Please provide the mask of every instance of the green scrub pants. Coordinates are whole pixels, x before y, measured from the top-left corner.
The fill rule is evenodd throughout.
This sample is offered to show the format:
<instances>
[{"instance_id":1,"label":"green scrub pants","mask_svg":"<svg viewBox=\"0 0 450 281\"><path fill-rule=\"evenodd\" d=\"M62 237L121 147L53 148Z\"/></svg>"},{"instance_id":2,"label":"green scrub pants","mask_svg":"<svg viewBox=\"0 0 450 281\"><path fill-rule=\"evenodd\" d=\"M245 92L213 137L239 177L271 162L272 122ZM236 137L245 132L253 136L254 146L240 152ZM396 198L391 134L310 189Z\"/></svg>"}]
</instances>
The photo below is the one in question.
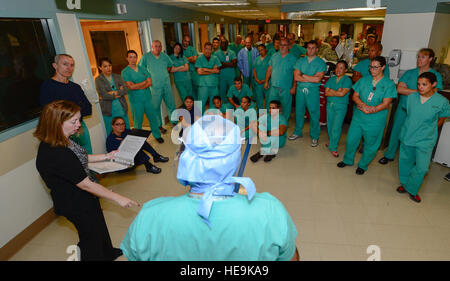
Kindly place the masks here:
<instances>
[{"instance_id":1,"label":"green scrub pants","mask_svg":"<svg viewBox=\"0 0 450 281\"><path fill-rule=\"evenodd\" d=\"M368 126L368 124L361 124L358 120L353 119L350 126L347 136L346 149L343 162L347 165L353 165L356 152L360 146L361 136L364 140L364 150L361 158L359 164L358 162L358 167L364 170L367 170L369 164L375 156L381 143L382 138L385 125L384 122L381 124Z\"/></svg>"},{"instance_id":2,"label":"green scrub pants","mask_svg":"<svg viewBox=\"0 0 450 281\"><path fill-rule=\"evenodd\" d=\"M192 82L189 80L185 80L183 81L175 81L175 84L180 96L182 102L184 103L184 101L187 96L192 96L195 100L195 98L193 95L192 86Z\"/></svg>"},{"instance_id":3,"label":"green scrub pants","mask_svg":"<svg viewBox=\"0 0 450 281\"><path fill-rule=\"evenodd\" d=\"M294 133L295 135L302 136L302 132L304 125L305 108L307 108L310 116L310 135L312 139L318 140L320 135L320 96L319 87L315 86L310 88L297 87L296 100L296 106L295 110L296 116L296 121Z\"/></svg>"},{"instance_id":4,"label":"green scrub pants","mask_svg":"<svg viewBox=\"0 0 450 281\"><path fill-rule=\"evenodd\" d=\"M71 139L84 148L88 151L88 154L92 154L92 148L91 144L89 131L87 126L84 121L81 121L82 131L82 133L73 135L72 134Z\"/></svg>"},{"instance_id":5,"label":"green scrub pants","mask_svg":"<svg viewBox=\"0 0 450 281\"><path fill-rule=\"evenodd\" d=\"M281 110L282 114L288 122L290 116L292 104L292 96L290 93L290 88L281 88L273 86L270 89L269 99L269 103L273 100L278 100L280 101L282 106Z\"/></svg>"},{"instance_id":6,"label":"green scrub pants","mask_svg":"<svg viewBox=\"0 0 450 281\"><path fill-rule=\"evenodd\" d=\"M152 102L153 106L156 110L157 114L156 115L159 128L161 126L162 126L161 114L160 113L161 103L163 99L168 110L169 118L169 120L172 115L172 113L175 109L176 108L174 99L170 83L165 83L167 84L162 87L156 88L152 86L151 90L152 98Z\"/></svg>"},{"instance_id":7,"label":"green scrub pants","mask_svg":"<svg viewBox=\"0 0 450 281\"><path fill-rule=\"evenodd\" d=\"M218 90L217 86L199 86L198 93L198 101L199 99L202 103L202 115L205 111L205 110L208 98L209 98L211 109L213 106L213 101L212 101L214 96L218 95Z\"/></svg>"},{"instance_id":8,"label":"green scrub pants","mask_svg":"<svg viewBox=\"0 0 450 281\"><path fill-rule=\"evenodd\" d=\"M259 84L255 82L257 81L253 81L253 85L252 90L256 101L256 105L259 111L260 110L265 108L268 109L269 107L269 97L270 89L266 90L264 88L264 82L263 84ZM264 107L264 101L265 99L266 106Z\"/></svg>"},{"instance_id":9,"label":"green scrub pants","mask_svg":"<svg viewBox=\"0 0 450 281\"><path fill-rule=\"evenodd\" d=\"M414 196L417 195L418 192L425 176L428 171L433 149L427 149L419 147L409 146L402 143L400 144L399 165L399 173L400 181L402 185L408 192Z\"/></svg>"},{"instance_id":10,"label":"green scrub pants","mask_svg":"<svg viewBox=\"0 0 450 281\"><path fill-rule=\"evenodd\" d=\"M327 127L329 139L329 150L332 152L338 150L338 147L341 136L342 126L346 115L347 109L347 104L342 103L328 102L326 107L327 113Z\"/></svg>"},{"instance_id":11,"label":"green scrub pants","mask_svg":"<svg viewBox=\"0 0 450 281\"><path fill-rule=\"evenodd\" d=\"M399 140L399 136L407 115L405 110L399 107L398 106L394 116L393 128L392 126L392 128L388 147L384 155L384 157L388 158L389 159L394 159L396 154L396 152L400 144Z\"/></svg>"},{"instance_id":12,"label":"green scrub pants","mask_svg":"<svg viewBox=\"0 0 450 281\"><path fill-rule=\"evenodd\" d=\"M154 138L157 139L161 137L161 134L159 130L159 126L157 116L161 113L153 107L151 99L151 95L149 94L147 99L144 99L140 101L130 101L130 109L131 109L134 126L133 128L142 129L142 125L144 116L144 113L149 121L149 122Z\"/></svg>"}]
</instances>

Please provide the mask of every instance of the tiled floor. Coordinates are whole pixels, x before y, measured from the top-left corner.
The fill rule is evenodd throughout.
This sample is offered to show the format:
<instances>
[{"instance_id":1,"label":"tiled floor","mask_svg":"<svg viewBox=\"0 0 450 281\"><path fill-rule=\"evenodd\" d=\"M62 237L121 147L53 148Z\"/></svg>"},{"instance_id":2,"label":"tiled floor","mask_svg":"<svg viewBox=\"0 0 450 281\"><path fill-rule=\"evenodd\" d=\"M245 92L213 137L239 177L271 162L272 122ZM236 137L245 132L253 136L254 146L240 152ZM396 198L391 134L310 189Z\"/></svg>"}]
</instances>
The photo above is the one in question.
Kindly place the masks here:
<instances>
[{"instance_id":1,"label":"tiled floor","mask_svg":"<svg viewBox=\"0 0 450 281\"><path fill-rule=\"evenodd\" d=\"M332 157L325 146L327 139L326 127L322 127L321 139L318 147L314 148L310 146L309 128L306 123L303 138L295 141L289 141L270 164L261 161L255 164L249 161L244 174L253 179L259 192L270 192L282 201L292 217L299 232L297 244L302 260L367 260L372 253L367 254L367 248L371 245L377 245L380 249L381 260L450 260L450 183L442 179L450 170L433 162L420 191L422 203L418 204L410 200L407 195L398 194L395 190L398 185L398 161L392 162L385 166L378 164L377 160L384 154L380 150L366 173L361 176L355 174L355 167L337 168L336 163L340 161L345 150L345 134L341 140L339 159ZM127 174L110 174L101 181L103 185L142 203L157 197L182 195L186 190L176 181L176 172L173 160L176 146L170 142L168 134L164 144L151 143L161 154L172 158L169 163L157 164L163 170L160 175L148 174L142 166L135 171ZM40 233L10 260L65 260L70 256L66 252L67 246L78 243L76 229L65 219L60 217ZM123 209L112 202L101 201L113 244L118 247L126 232L128 227L138 212L139 208ZM253 145L250 156L257 151L259 145ZM292 118L289 133L293 130ZM361 155L357 154L356 164ZM345 125L344 134L348 130Z\"/></svg>"}]
</instances>

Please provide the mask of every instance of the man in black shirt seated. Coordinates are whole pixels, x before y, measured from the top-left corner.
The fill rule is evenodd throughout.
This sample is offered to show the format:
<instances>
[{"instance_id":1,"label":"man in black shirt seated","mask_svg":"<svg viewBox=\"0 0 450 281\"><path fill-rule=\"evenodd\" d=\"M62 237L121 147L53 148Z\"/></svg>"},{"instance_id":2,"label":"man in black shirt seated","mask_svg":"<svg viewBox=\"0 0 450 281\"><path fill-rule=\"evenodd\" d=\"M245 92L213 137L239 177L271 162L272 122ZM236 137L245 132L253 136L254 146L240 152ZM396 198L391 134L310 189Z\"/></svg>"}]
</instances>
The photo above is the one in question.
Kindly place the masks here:
<instances>
[{"instance_id":1,"label":"man in black shirt seated","mask_svg":"<svg viewBox=\"0 0 450 281\"><path fill-rule=\"evenodd\" d=\"M148 152L152 155L154 162L168 162L170 158L162 156L156 152L153 148L148 142L144 142L144 144L140 151L137 154L134 159L135 165L133 168L138 165L143 164L145 165L147 172L158 174L161 172L161 168L155 166L149 162L150 158L144 151L144 150ZM124 120L120 117L115 117L112 121L112 131L107 138L106 143L106 147L108 152L113 151L118 149L122 141L130 132L130 130L125 128L125 124Z\"/></svg>"}]
</instances>

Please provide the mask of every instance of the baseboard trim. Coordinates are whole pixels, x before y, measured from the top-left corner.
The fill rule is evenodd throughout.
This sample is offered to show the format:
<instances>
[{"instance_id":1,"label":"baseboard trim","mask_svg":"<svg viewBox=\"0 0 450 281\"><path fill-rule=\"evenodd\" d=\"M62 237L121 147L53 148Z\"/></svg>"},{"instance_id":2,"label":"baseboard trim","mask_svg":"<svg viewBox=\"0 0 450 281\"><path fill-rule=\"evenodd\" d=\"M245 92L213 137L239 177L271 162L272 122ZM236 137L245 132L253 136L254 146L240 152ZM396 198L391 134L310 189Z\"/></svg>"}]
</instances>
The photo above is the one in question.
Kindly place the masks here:
<instances>
[{"instance_id":1,"label":"baseboard trim","mask_svg":"<svg viewBox=\"0 0 450 281\"><path fill-rule=\"evenodd\" d=\"M41 231L56 219L57 215L54 212L52 207L50 210L45 213L24 230L16 236L1 248L0 249L0 261L7 261L26 245L30 241Z\"/></svg>"}]
</instances>

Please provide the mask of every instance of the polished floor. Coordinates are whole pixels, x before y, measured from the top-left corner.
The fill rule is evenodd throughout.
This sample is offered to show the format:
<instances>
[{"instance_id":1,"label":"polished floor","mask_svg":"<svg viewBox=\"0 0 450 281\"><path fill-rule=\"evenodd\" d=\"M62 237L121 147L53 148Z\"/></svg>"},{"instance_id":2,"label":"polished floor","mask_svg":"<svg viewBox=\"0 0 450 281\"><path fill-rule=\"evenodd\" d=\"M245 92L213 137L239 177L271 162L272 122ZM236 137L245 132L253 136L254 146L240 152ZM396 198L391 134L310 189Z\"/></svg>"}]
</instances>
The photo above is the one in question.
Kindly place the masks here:
<instances>
[{"instance_id":1,"label":"polished floor","mask_svg":"<svg viewBox=\"0 0 450 281\"><path fill-rule=\"evenodd\" d=\"M365 261L375 252L366 252L370 245L379 246L381 260L450 260L450 183L442 179L450 170L433 162L419 193L423 199L419 204L410 200L408 196L394 191L398 185L398 160L383 166L376 161L384 154L380 150L365 175L355 175L355 167L337 168L336 164L341 160L345 150L345 136L348 126L344 126L344 132L339 149L341 156L337 159L330 154L325 146L327 139L326 127L322 127L321 138L318 147L314 148L310 146L309 128L307 122L304 131L304 137L295 141L288 141L286 146L280 150L279 155L269 163L261 161L257 163L248 162L244 175L252 178L256 185L258 192L269 192L281 200L290 214L298 230L297 246L302 261L349 260ZM176 146L170 142L169 134L164 136L166 142L162 144L151 141L157 151L171 159L170 163L157 163L163 170L160 175L148 174L143 166L126 174L110 174L101 180L102 185L142 203L161 196L179 196L187 191L177 183L175 166L173 162ZM65 218L59 217L10 259L16 261L67 260L71 254L66 253L67 246L78 243L77 231ZM113 244L118 248L129 227L140 208L124 209L114 203L103 200L102 205ZM253 145L250 156L257 151L259 145ZM292 117L288 134L294 129ZM357 152L356 163L361 156ZM123 256L117 260L126 260Z\"/></svg>"}]
</instances>

